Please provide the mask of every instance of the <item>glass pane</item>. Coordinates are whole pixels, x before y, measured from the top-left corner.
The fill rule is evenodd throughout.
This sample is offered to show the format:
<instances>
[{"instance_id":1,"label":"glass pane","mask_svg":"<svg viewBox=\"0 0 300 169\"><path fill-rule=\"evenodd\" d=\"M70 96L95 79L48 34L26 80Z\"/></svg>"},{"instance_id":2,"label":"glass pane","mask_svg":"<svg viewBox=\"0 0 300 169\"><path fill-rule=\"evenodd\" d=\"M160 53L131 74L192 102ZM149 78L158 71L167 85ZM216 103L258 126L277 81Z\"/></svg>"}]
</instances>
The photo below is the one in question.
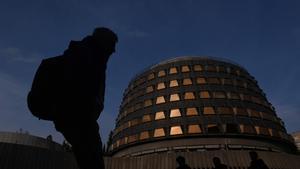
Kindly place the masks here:
<instances>
[{"instance_id":1,"label":"glass pane","mask_svg":"<svg viewBox=\"0 0 300 169\"><path fill-rule=\"evenodd\" d=\"M212 65L208 65L207 67L206 65L206 70L209 71L214 71L212 72L216 71L216 66Z\"/></svg>"},{"instance_id":2,"label":"glass pane","mask_svg":"<svg viewBox=\"0 0 300 169\"><path fill-rule=\"evenodd\" d=\"M170 116L171 118L176 117L180 117L181 115L181 113L179 109L172 109L170 112Z\"/></svg>"},{"instance_id":3,"label":"glass pane","mask_svg":"<svg viewBox=\"0 0 300 169\"><path fill-rule=\"evenodd\" d=\"M220 132L219 128L217 124L209 124L208 123L207 128L208 133L220 133Z\"/></svg>"},{"instance_id":4,"label":"glass pane","mask_svg":"<svg viewBox=\"0 0 300 169\"><path fill-rule=\"evenodd\" d=\"M207 91L204 91L200 92L200 98L210 98L209 92Z\"/></svg>"},{"instance_id":5,"label":"glass pane","mask_svg":"<svg viewBox=\"0 0 300 169\"><path fill-rule=\"evenodd\" d=\"M192 134L197 133L201 133L201 129L199 125L189 125L188 128L188 133Z\"/></svg>"},{"instance_id":6,"label":"glass pane","mask_svg":"<svg viewBox=\"0 0 300 169\"><path fill-rule=\"evenodd\" d=\"M147 107L152 105L152 100L150 98L149 100L145 100L144 103L144 107Z\"/></svg>"},{"instance_id":7,"label":"glass pane","mask_svg":"<svg viewBox=\"0 0 300 169\"><path fill-rule=\"evenodd\" d=\"M180 94L171 94L170 97L170 101L179 101L180 100L179 95Z\"/></svg>"},{"instance_id":8,"label":"glass pane","mask_svg":"<svg viewBox=\"0 0 300 169\"><path fill-rule=\"evenodd\" d=\"M237 124L229 123L230 124L226 124L226 132L229 133L238 133L238 125Z\"/></svg>"},{"instance_id":9,"label":"glass pane","mask_svg":"<svg viewBox=\"0 0 300 169\"><path fill-rule=\"evenodd\" d=\"M158 72L158 77L161 77L166 75L166 74L164 70L162 70Z\"/></svg>"},{"instance_id":10,"label":"glass pane","mask_svg":"<svg viewBox=\"0 0 300 169\"><path fill-rule=\"evenodd\" d=\"M256 134L256 132L252 126L250 125L245 125L241 124L240 127L241 132L243 133Z\"/></svg>"},{"instance_id":11,"label":"glass pane","mask_svg":"<svg viewBox=\"0 0 300 169\"><path fill-rule=\"evenodd\" d=\"M207 82L210 84L219 84L219 79L217 78L207 78Z\"/></svg>"},{"instance_id":12,"label":"glass pane","mask_svg":"<svg viewBox=\"0 0 300 169\"><path fill-rule=\"evenodd\" d=\"M142 119L142 122L146 122L151 121L151 117L148 113L148 115L144 115Z\"/></svg>"},{"instance_id":13,"label":"glass pane","mask_svg":"<svg viewBox=\"0 0 300 169\"><path fill-rule=\"evenodd\" d=\"M216 92L214 92L214 98L226 98L225 93L226 92L218 91Z\"/></svg>"},{"instance_id":14,"label":"glass pane","mask_svg":"<svg viewBox=\"0 0 300 169\"><path fill-rule=\"evenodd\" d=\"M189 116L198 115L198 112L196 108L187 108L186 111L186 115Z\"/></svg>"},{"instance_id":15,"label":"glass pane","mask_svg":"<svg viewBox=\"0 0 300 169\"><path fill-rule=\"evenodd\" d=\"M260 118L261 118L260 112L259 112L255 110L248 109L248 113L249 113L251 117Z\"/></svg>"},{"instance_id":16,"label":"glass pane","mask_svg":"<svg viewBox=\"0 0 300 169\"><path fill-rule=\"evenodd\" d=\"M146 139L149 138L149 132L147 131L143 131L145 132L141 132L140 135L140 140Z\"/></svg>"},{"instance_id":17,"label":"glass pane","mask_svg":"<svg viewBox=\"0 0 300 169\"><path fill-rule=\"evenodd\" d=\"M218 113L224 115L233 115L233 113L234 113L232 108L230 107L218 107L217 110L218 108Z\"/></svg>"},{"instance_id":18,"label":"glass pane","mask_svg":"<svg viewBox=\"0 0 300 169\"><path fill-rule=\"evenodd\" d=\"M192 84L192 80L189 78L183 80L183 85L191 85Z\"/></svg>"},{"instance_id":19,"label":"glass pane","mask_svg":"<svg viewBox=\"0 0 300 169\"><path fill-rule=\"evenodd\" d=\"M247 110L243 108L242 108L237 107L233 108L236 115L244 116L248 116L248 114Z\"/></svg>"},{"instance_id":20,"label":"glass pane","mask_svg":"<svg viewBox=\"0 0 300 169\"><path fill-rule=\"evenodd\" d=\"M159 96L158 98L157 96L156 103L157 104L165 103L165 99L164 96Z\"/></svg>"},{"instance_id":21,"label":"glass pane","mask_svg":"<svg viewBox=\"0 0 300 169\"><path fill-rule=\"evenodd\" d=\"M172 126L170 131L170 135L178 135L183 134L181 127L182 126Z\"/></svg>"},{"instance_id":22,"label":"glass pane","mask_svg":"<svg viewBox=\"0 0 300 169\"><path fill-rule=\"evenodd\" d=\"M165 88L165 85L163 81L162 83L158 83L157 88L157 90L160 90Z\"/></svg>"},{"instance_id":23,"label":"glass pane","mask_svg":"<svg viewBox=\"0 0 300 169\"><path fill-rule=\"evenodd\" d=\"M160 137L165 136L165 133L163 128L157 128L159 129L155 129L154 133L154 137Z\"/></svg>"},{"instance_id":24,"label":"glass pane","mask_svg":"<svg viewBox=\"0 0 300 169\"><path fill-rule=\"evenodd\" d=\"M173 74L177 73L177 68L176 67L172 67L171 69L170 67L169 74Z\"/></svg>"},{"instance_id":25,"label":"glass pane","mask_svg":"<svg viewBox=\"0 0 300 169\"><path fill-rule=\"evenodd\" d=\"M229 97L227 98L234 99L240 99L239 94L235 93L236 92L231 92L230 94L229 92Z\"/></svg>"},{"instance_id":26,"label":"glass pane","mask_svg":"<svg viewBox=\"0 0 300 169\"><path fill-rule=\"evenodd\" d=\"M154 73L152 73L148 75L148 80L154 79Z\"/></svg>"},{"instance_id":27,"label":"glass pane","mask_svg":"<svg viewBox=\"0 0 300 169\"><path fill-rule=\"evenodd\" d=\"M146 89L146 93L148 93L153 92L154 88L153 90L153 86L148 86Z\"/></svg>"},{"instance_id":28,"label":"glass pane","mask_svg":"<svg viewBox=\"0 0 300 169\"><path fill-rule=\"evenodd\" d=\"M233 83L231 79L230 79L224 78L226 79L222 79L222 84L225 85L232 85Z\"/></svg>"},{"instance_id":29,"label":"glass pane","mask_svg":"<svg viewBox=\"0 0 300 169\"><path fill-rule=\"evenodd\" d=\"M187 100L191 99L195 99L195 97L193 92L186 92L184 96L184 99Z\"/></svg>"},{"instance_id":30,"label":"glass pane","mask_svg":"<svg viewBox=\"0 0 300 169\"><path fill-rule=\"evenodd\" d=\"M196 79L198 85L199 84L206 84L206 79L201 77L200 77Z\"/></svg>"},{"instance_id":31,"label":"glass pane","mask_svg":"<svg viewBox=\"0 0 300 169\"><path fill-rule=\"evenodd\" d=\"M171 80L169 86L172 87L178 86L178 81L176 80Z\"/></svg>"},{"instance_id":32,"label":"glass pane","mask_svg":"<svg viewBox=\"0 0 300 169\"><path fill-rule=\"evenodd\" d=\"M214 108L212 107L204 107L203 112L204 116L205 115L215 114Z\"/></svg>"},{"instance_id":33,"label":"glass pane","mask_svg":"<svg viewBox=\"0 0 300 169\"><path fill-rule=\"evenodd\" d=\"M189 72L190 70L188 66L182 66L181 69L182 72Z\"/></svg>"},{"instance_id":34,"label":"glass pane","mask_svg":"<svg viewBox=\"0 0 300 169\"><path fill-rule=\"evenodd\" d=\"M194 71L202 71L203 69L201 65L194 65Z\"/></svg>"},{"instance_id":35,"label":"glass pane","mask_svg":"<svg viewBox=\"0 0 300 169\"><path fill-rule=\"evenodd\" d=\"M138 137L136 134L134 135L132 135L128 137L128 143L130 143L136 141L137 141Z\"/></svg>"},{"instance_id":36,"label":"glass pane","mask_svg":"<svg viewBox=\"0 0 300 169\"><path fill-rule=\"evenodd\" d=\"M165 115L163 111L159 111L161 112L156 112L155 116L155 120L165 119Z\"/></svg>"}]
</instances>

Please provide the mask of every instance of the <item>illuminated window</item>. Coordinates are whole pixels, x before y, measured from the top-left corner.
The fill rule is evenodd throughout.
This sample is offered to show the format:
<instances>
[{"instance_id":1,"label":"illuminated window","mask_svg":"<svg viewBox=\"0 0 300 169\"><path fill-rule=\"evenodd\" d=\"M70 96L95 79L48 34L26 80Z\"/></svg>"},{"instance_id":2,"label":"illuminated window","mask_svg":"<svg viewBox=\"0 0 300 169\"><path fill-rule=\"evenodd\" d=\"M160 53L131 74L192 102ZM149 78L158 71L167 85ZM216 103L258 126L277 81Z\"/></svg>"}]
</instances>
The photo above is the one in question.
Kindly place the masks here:
<instances>
[{"instance_id":1,"label":"illuminated window","mask_svg":"<svg viewBox=\"0 0 300 169\"><path fill-rule=\"evenodd\" d=\"M200 126L198 125L189 125L188 128L188 133L192 134L201 133L202 132Z\"/></svg>"},{"instance_id":2,"label":"illuminated window","mask_svg":"<svg viewBox=\"0 0 300 169\"><path fill-rule=\"evenodd\" d=\"M128 108L128 113L132 113L134 111L134 107L133 106Z\"/></svg>"},{"instance_id":3,"label":"illuminated window","mask_svg":"<svg viewBox=\"0 0 300 169\"><path fill-rule=\"evenodd\" d=\"M155 120L165 119L165 115L163 111L159 111L161 112L156 112L155 116Z\"/></svg>"},{"instance_id":4,"label":"illuminated window","mask_svg":"<svg viewBox=\"0 0 300 169\"><path fill-rule=\"evenodd\" d=\"M238 125L233 123L230 123L226 124L226 130L224 130L228 133L238 133Z\"/></svg>"},{"instance_id":5,"label":"illuminated window","mask_svg":"<svg viewBox=\"0 0 300 169\"><path fill-rule=\"evenodd\" d=\"M212 107L204 107L203 112L204 115L208 115L215 114L214 108Z\"/></svg>"},{"instance_id":6,"label":"illuminated window","mask_svg":"<svg viewBox=\"0 0 300 169\"><path fill-rule=\"evenodd\" d=\"M248 116L248 114L247 110L243 108L242 108L237 107L233 108L236 115L243 116Z\"/></svg>"},{"instance_id":7,"label":"illuminated window","mask_svg":"<svg viewBox=\"0 0 300 169\"><path fill-rule=\"evenodd\" d=\"M180 100L179 95L180 94L171 94L170 97L170 101L179 101Z\"/></svg>"},{"instance_id":8,"label":"illuminated window","mask_svg":"<svg viewBox=\"0 0 300 169\"><path fill-rule=\"evenodd\" d=\"M141 132L140 135L140 140L148 139L149 137L149 132L147 131L143 131L145 132Z\"/></svg>"},{"instance_id":9,"label":"illuminated window","mask_svg":"<svg viewBox=\"0 0 300 169\"><path fill-rule=\"evenodd\" d=\"M183 85L192 85L192 80L189 78L187 78L183 80Z\"/></svg>"},{"instance_id":10,"label":"illuminated window","mask_svg":"<svg viewBox=\"0 0 300 169\"><path fill-rule=\"evenodd\" d=\"M260 112L259 112L255 110L247 109L247 110L251 117L260 118L261 117Z\"/></svg>"},{"instance_id":11,"label":"illuminated window","mask_svg":"<svg viewBox=\"0 0 300 169\"><path fill-rule=\"evenodd\" d=\"M237 93L233 92L229 93L228 94L228 98L233 99L240 99L240 97Z\"/></svg>"},{"instance_id":12,"label":"illuminated window","mask_svg":"<svg viewBox=\"0 0 300 169\"><path fill-rule=\"evenodd\" d=\"M144 102L144 107L147 107L152 105L152 100L150 99L146 100Z\"/></svg>"},{"instance_id":13,"label":"illuminated window","mask_svg":"<svg viewBox=\"0 0 300 169\"><path fill-rule=\"evenodd\" d=\"M202 77L200 77L196 79L197 84L206 84L206 79Z\"/></svg>"},{"instance_id":14,"label":"illuminated window","mask_svg":"<svg viewBox=\"0 0 300 169\"><path fill-rule=\"evenodd\" d=\"M154 79L155 75L154 77L154 73L152 73L148 75L148 80Z\"/></svg>"},{"instance_id":15,"label":"illuminated window","mask_svg":"<svg viewBox=\"0 0 300 169\"><path fill-rule=\"evenodd\" d=\"M220 133L220 130L217 124L208 124L207 127L207 132L210 133Z\"/></svg>"},{"instance_id":16,"label":"illuminated window","mask_svg":"<svg viewBox=\"0 0 300 169\"><path fill-rule=\"evenodd\" d=\"M136 133L135 135L132 135L128 137L128 143L134 142L137 141L138 137Z\"/></svg>"},{"instance_id":17,"label":"illuminated window","mask_svg":"<svg viewBox=\"0 0 300 169\"><path fill-rule=\"evenodd\" d=\"M178 135L183 134L181 126L172 126L170 130L170 135Z\"/></svg>"},{"instance_id":18,"label":"illuminated window","mask_svg":"<svg viewBox=\"0 0 300 169\"><path fill-rule=\"evenodd\" d=\"M241 132L243 133L256 134L256 132L252 126L250 125L245 125L241 124L240 127Z\"/></svg>"},{"instance_id":19,"label":"illuminated window","mask_svg":"<svg viewBox=\"0 0 300 169\"><path fill-rule=\"evenodd\" d=\"M191 99L195 99L194 93L192 92L186 92L184 95L184 99L187 100Z\"/></svg>"},{"instance_id":20,"label":"illuminated window","mask_svg":"<svg viewBox=\"0 0 300 169\"><path fill-rule=\"evenodd\" d=\"M236 75L240 76L240 71L238 70L236 70Z\"/></svg>"},{"instance_id":21,"label":"illuminated window","mask_svg":"<svg viewBox=\"0 0 300 169\"><path fill-rule=\"evenodd\" d=\"M171 80L169 85L170 87L174 87L178 86L178 81L176 80Z\"/></svg>"},{"instance_id":22,"label":"illuminated window","mask_svg":"<svg viewBox=\"0 0 300 169\"><path fill-rule=\"evenodd\" d=\"M190 70L191 69L187 66L182 66L181 68L181 72L189 72Z\"/></svg>"},{"instance_id":23,"label":"illuminated window","mask_svg":"<svg viewBox=\"0 0 300 169\"><path fill-rule=\"evenodd\" d=\"M186 115L189 116L198 115L198 113L197 109L193 107L194 108L187 108L186 111Z\"/></svg>"},{"instance_id":24,"label":"illuminated window","mask_svg":"<svg viewBox=\"0 0 300 169\"><path fill-rule=\"evenodd\" d=\"M218 78L207 78L207 82L210 84L219 84L220 83Z\"/></svg>"},{"instance_id":25,"label":"illuminated window","mask_svg":"<svg viewBox=\"0 0 300 169\"><path fill-rule=\"evenodd\" d=\"M205 98L203 99L210 98L210 95L208 91L201 91L200 94L200 98Z\"/></svg>"},{"instance_id":26,"label":"illuminated window","mask_svg":"<svg viewBox=\"0 0 300 169\"><path fill-rule=\"evenodd\" d=\"M216 70L216 66L211 65L207 65L206 68L207 71L210 71L215 72Z\"/></svg>"},{"instance_id":27,"label":"illuminated window","mask_svg":"<svg viewBox=\"0 0 300 169\"><path fill-rule=\"evenodd\" d=\"M233 85L233 83L231 79L225 78L223 79L222 80L222 84L225 85Z\"/></svg>"},{"instance_id":28,"label":"illuminated window","mask_svg":"<svg viewBox=\"0 0 300 169\"><path fill-rule=\"evenodd\" d=\"M170 67L169 74L174 74L178 73L177 68L176 67L172 67L171 69Z\"/></svg>"},{"instance_id":29,"label":"illuminated window","mask_svg":"<svg viewBox=\"0 0 300 169\"><path fill-rule=\"evenodd\" d=\"M230 107L218 107L217 109L219 114L226 115L233 115L233 113L234 113L232 108Z\"/></svg>"},{"instance_id":30,"label":"illuminated window","mask_svg":"<svg viewBox=\"0 0 300 169\"><path fill-rule=\"evenodd\" d=\"M120 145L127 144L128 138L129 137L122 137L124 138L120 139Z\"/></svg>"},{"instance_id":31,"label":"illuminated window","mask_svg":"<svg viewBox=\"0 0 300 169\"><path fill-rule=\"evenodd\" d=\"M171 119L172 118L176 117L180 117L181 115L181 113L179 109L171 109L170 114Z\"/></svg>"},{"instance_id":32,"label":"illuminated window","mask_svg":"<svg viewBox=\"0 0 300 169\"><path fill-rule=\"evenodd\" d=\"M153 90L153 86L148 86L146 89L146 93L148 93L153 92L154 88Z\"/></svg>"},{"instance_id":33,"label":"illuminated window","mask_svg":"<svg viewBox=\"0 0 300 169\"><path fill-rule=\"evenodd\" d=\"M212 93L214 94L214 98L226 98L225 92L219 91Z\"/></svg>"},{"instance_id":34,"label":"illuminated window","mask_svg":"<svg viewBox=\"0 0 300 169\"><path fill-rule=\"evenodd\" d=\"M163 128L157 128L159 129L155 129L154 132L154 137L160 137L165 136L165 132Z\"/></svg>"},{"instance_id":35,"label":"illuminated window","mask_svg":"<svg viewBox=\"0 0 300 169\"><path fill-rule=\"evenodd\" d=\"M137 125L139 123L138 119L134 119L130 121L128 121L128 125L129 127Z\"/></svg>"},{"instance_id":36,"label":"illuminated window","mask_svg":"<svg viewBox=\"0 0 300 169\"><path fill-rule=\"evenodd\" d=\"M160 90L165 88L165 83L163 81L162 83L158 83L157 88L157 90Z\"/></svg>"},{"instance_id":37,"label":"illuminated window","mask_svg":"<svg viewBox=\"0 0 300 169\"><path fill-rule=\"evenodd\" d=\"M194 71L202 71L203 69L201 65L194 65Z\"/></svg>"},{"instance_id":38,"label":"illuminated window","mask_svg":"<svg viewBox=\"0 0 300 169\"><path fill-rule=\"evenodd\" d=\"M158 77L161 77L166 75L166 72L163 70L162 70L158 72Z\"/></svg>"},{"instance_id":39,"label":"illuminated window","mask_svg":"<svg viewBox=\"0 0 300 169\"><path fill-rule=\"evenodd\" d=\"M151 121L151 117L148 113L146 116L145 114L142 118L142 122L147 122Z\"/></svg>"},{"instance_id":40,"label":"illuminated window","mask_svg":"<svg viewBox=\"0 0 300 169\"><path fill-rule=\"evenodd\" d=\"M156 103L157 104L165 103L165 99L164 96L159 96L158 98L157 96Z\"/></svg>"}]
</instances>

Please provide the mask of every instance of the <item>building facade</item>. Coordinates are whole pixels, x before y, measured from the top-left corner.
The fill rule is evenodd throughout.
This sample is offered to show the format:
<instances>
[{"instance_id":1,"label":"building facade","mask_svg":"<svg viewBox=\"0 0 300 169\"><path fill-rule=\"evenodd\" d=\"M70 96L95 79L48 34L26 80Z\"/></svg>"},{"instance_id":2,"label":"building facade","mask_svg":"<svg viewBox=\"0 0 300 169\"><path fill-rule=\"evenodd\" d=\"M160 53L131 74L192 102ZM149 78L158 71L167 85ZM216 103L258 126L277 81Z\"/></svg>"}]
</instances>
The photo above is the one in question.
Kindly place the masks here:
<instances>
[{"instance_id":1,"label":"building facade","mask_svg":"<svg viewBox=\"0 0 300 169\"><path fill-rule=\"evenodd\" d=\"M272 158L285 159L284 154L292 154L297 151L292 137L288 134L282 121L277 115L274 108L253 76L243 67L231 61L212 57L180 57L159 63L150 67L132 79L125 91L119 114L116 120L116 125L111 139L110 152L113 158L144 158L152 156L171 156L175 154L186 153L195 159L199 153L206 154L222 154L220 158L224 160L235 153L240 153L239 157L247 156L249 162L248 151L255 151L272 161ZM235 163L231 166L242 166ZM206 164L211 163L206 160ZM171 161L175 162L174 157Z\"/></svg>"}]
</instances>

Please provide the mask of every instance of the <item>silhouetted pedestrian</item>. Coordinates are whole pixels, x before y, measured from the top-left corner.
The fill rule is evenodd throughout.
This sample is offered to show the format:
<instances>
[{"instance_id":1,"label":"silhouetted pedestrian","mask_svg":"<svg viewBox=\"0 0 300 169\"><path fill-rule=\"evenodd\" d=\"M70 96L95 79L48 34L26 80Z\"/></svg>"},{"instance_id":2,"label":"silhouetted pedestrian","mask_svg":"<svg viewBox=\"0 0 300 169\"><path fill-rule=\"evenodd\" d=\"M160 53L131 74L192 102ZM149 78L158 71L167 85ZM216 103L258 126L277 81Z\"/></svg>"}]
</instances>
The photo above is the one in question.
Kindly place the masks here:
<instances>
[{"instance_id":1,"label":"silhouetted pedestrian","mask_svg":"<svg viewBox=\"0 0 300 169\"><path fill-rule=\"evenodd\" d=\"M248 169L269 169L269 167L265 164L263 160L258 158L258 154L254 151L253 151L249 152L249 153L251 160L250 167L249 165Z\"/></svg>"},{"instance_id":2,"label":"silhouetted pedestrian","mask_svg":"<svg viewBox=\"0 0 300 169\"><path fill-rule=\"evenodd\" d=\"M67 50L64 51L63 55L50 58L44 59L38 69L33 82L32 88L28 95L28 106L33 115L41 119L53 121L55 125L56 130L62 133L65 138L71 145L80 169L104 169L104 164L102 152L102 145L97 120L104 107L105 79L106 65L111 54L115 52L115 45L118 40L116 34L107 28L96 28L91 36L87 36L80 41L71 41Z\"/></svg>"},{"instance_id":3,"label":"silhouetted pedestrian","mask_svg":"<svg viewBox=\"0 0 300 169\"><path fill-rule=\"evenodd\" d=\"M216 157L214 157L213 160L213 162L215 166L213 169L227 169L228 167L224 164L222 164L220 158Z\"/></svg>"},{"instance_id":4,"label":"silhouetted pedestrian","mask_svg":"<svg viewBox=\"0 0 300 169\"><path fill-rule=\"evenodd\" d=\"M175 169L191 169L185 162L185 158L181 156L178 156L176 159L176 160L179 166Z\"/></svg>"}]
</instances>

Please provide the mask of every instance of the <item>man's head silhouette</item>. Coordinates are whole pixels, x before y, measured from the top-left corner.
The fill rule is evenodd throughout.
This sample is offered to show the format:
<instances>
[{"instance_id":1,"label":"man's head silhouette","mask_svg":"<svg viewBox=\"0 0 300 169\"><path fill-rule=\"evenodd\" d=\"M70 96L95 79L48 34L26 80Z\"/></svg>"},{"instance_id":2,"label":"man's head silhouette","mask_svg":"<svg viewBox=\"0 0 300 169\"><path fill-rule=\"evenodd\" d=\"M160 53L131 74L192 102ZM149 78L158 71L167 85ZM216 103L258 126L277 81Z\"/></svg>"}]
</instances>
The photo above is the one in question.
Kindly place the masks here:
<instances>
[{"instance_id":1,"label":"man's head silhouette","mask_svg":"<svg viewBox=\"0 0 300 169\"><path fill-rule=\"evenodd\" d=\"M100 50L105 53L110 55L111 54L115 52L115 45L118 41L118 37L117 36L114 32L107 28L103 27L97 27L99 28L95 28L93 33L92 36L96 43L96 45L99 49Z\"/></svg>"}]
</instances>

